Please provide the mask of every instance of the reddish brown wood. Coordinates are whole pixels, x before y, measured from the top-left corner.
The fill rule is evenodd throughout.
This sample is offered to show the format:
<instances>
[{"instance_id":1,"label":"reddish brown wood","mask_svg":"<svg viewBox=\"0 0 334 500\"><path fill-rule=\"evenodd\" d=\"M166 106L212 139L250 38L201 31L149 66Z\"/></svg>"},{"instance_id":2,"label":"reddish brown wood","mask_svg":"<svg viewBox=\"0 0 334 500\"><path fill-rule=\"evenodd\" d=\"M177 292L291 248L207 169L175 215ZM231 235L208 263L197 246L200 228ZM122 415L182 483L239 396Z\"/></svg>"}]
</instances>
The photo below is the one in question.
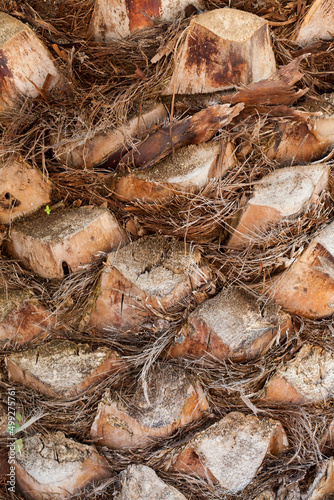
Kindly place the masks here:
<instances>
[{"instance_id":1,"label":"reddish brown wood","mask_svg":"<svg viewBox=\"0 0 334 500\"><path fill-rule=\"evenodd\" d=\"M232 107L228 104L211 106L197 113L191 117L161 128L147 138L128 153L121 158L121 165L139 168L148 168L158 162L172 152L173 150L189 144L198 144L210 140L217 132L221 128L228 125L241 111L244 105L240 103Z\"/></svg>"},{"instance_id":2,"label":"reddish brown wood","mask_svg":"<svg viewBox=\"0 0 334 500\"><path fill-rule=\"evenodd\" d=\"M101 402L91 429L91 437L96 444L107 446L112 449L137 449L154 443L157 438L167 437L191 422L198 421L209 407L206 397L199 383L189 377L185 371L178 367L171 365L158 366L149 374L145 391L141 381L137 386L133 396L119 398L117 394L112 394L108 391Z\"/></svg>"},{"instance_id":3,"label":"reddish brown wood","mask_svg":"<svg viewBox=\"0 0 334 500\"><path fill-rule=\"evenodd\" d=\"M0 289L0 343L8 341L19 344L24 344L47 332L54 322L54 316L28 292L19 290Z\"/></svg>"}]
</instances>

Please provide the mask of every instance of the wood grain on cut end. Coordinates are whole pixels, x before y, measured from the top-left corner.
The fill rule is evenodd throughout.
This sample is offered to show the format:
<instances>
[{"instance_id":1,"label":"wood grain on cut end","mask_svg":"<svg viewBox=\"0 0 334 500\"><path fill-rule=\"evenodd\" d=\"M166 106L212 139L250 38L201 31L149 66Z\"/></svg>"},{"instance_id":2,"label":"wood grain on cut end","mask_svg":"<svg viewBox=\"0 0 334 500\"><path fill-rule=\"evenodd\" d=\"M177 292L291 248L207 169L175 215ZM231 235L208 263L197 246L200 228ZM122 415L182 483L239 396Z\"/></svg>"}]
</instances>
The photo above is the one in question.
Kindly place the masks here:
<instances>
[{"instance_id":1,"label":"wood grain on cut end","mask_svg":"<svg viewBox=\"0 0 334 500\"><path fill-rule=\"evenodd\" d=\"M225 7L227 8L210 11L193 18L190 24L186 39L178 54L172 79L164 91L165 94L191 94L212 92L229 88L242 84L246 85L269 77L275 72L276 68L274 53L271 46L268 26L265 20L250 13Z\"/></svg>"},{"instance_id":2,"label":"wood grain on cut end","mask_svg":"<svg viewBox=\"0 0 334 500\"><path fill-rule=\"evenodd\" d=\"M21 216L29 214L37 210L51 201L51 185L46 178L39 171L23 161L18 160L0 164L0 223L7 224Z\"/></svg>"},{"instance_id":3,"label":"wood grain on cut end","mask_svg":"<svg viewBox=\"0 0 334 500\"><path fill-rule=\"evenodd\" d=\"M189 247L178 241L164 236L145 236L115 252L109 254L106 265L102 273L91 309L88 325L102 332L107 327L120 328L125 329L140 323L156 310L160 312L171 310L184 300L189 300L193 291L210 281L211 277L211 271L204 262L200 251Z\"/></svg>"},{"instance_id":4,"label":"wood grain on cut end","mask_svg":"<svg viewBox=\"0 0 334 500\"><path fill-rule=\"evenodd\" d=\"M165 438L172 434L189 423L200 419L208 408L208 403L204 393L198 382L191 379L182 369L172 365L166 365L156 367L149 375L146 388L140 382L136 388L133 397L111 397L109 390L99 405L98 411L91 429L91 437L97 444L107 446L112 449L135 449L144 447L154 443L157 438Z\"/></svg>"},{"instance_id":5,"label":"wood grain on cut end","mask_svg":"<svg viewBox=\"0 0 334 500\"><path fill-rule=\"evenodd\" d=\"M3 12L0 12L0 112L6 111L8 120L10 120L11 116L10 110L20 103L22 97L36 98L39 94L38 89L43 89L46 79L49 79L48 91L58 87L64 92L68 86L52 59L51 55L29 26ZM5 116L3 113L0 118L5 121Z\"/></svg>"},{"instance_id":6,"label":"wood grain on cut end","mask_svg":"<svg viewBox=\"0 0 334 500\"><path fill-rule=\"evenodd\" d=\"M260 234L266 231L271 225L292 217L296 217L307 210L312 203L316 203L319 194L324 190L328 188L329 174L329 166L321 164L291 167L276 170L263 178L257 184L254 189L253 194L242 211L241 215L227 246L231 248L239 249L252 243L256 238Z\"/></svg>"},{"instance_id":7,"label":"wood grain on cut end","mask_svg":"<svg viewBox=\"0 0 334 500\"><path fill-rule=\"evenodd\" d=\"M334 30L334 6L332 0L314 0L309 10L306 15L304 20L296 37L296 41L303 47L308 45L317 40L333 40Z\"/></svg>"},{"instance_id":8,"label":"wood grain on cut end","mask_svg":"<svg viewBox=\"0 0 334 500\"><path fill-rule=\"evenodd\" d=\"M108 252L123 245L128 241L125 231L120 226L113 214L109 210L90 206L86 206L75 209L68 209L52 212L48 215L44 213L32 216L28 219L13 224L6 246L10 255L22 262L24 266L43 277L61 278L96 260L99 252Z\"/></svg>"},{"instance_id":9,"label":"wood grain on cut end","mask_svg":"<svg viewBox=\"0 0 334 500\"><path fill-rule=\"evenodd\" d=\"M221 420L212 426L194 436L177 456L172 466L172 470L193 474L209 480L218 485L226 492L233 494L239 493L252 481L267 454L279 454L287 448L288 442L285 432L280 422L272 419L260 419L251 415L246 416L238 412L233 412L228 414Z\"/></svg>"},{"instance_id":10,"label":"wood grain on cut end","mask_svg":"<svg viewBox=\"0 0 334 500\"><path fill-rule=\"evenodd\" d=\"M87 344L78 344L68 341L52 341L39 347L20 352L10 354L6 359L6 363L10 379L53 398L67 398L76 396L92 386L97 384L110 375L125 369L125 365L116 352L105 347L101 347L92 351Z\"/></svg>"},{"instance_id":11,"label":"wood grain on cut end","mask_svg":"<svg viewBox=\"0 0 334 500\"><path fill-rule=\"evenodd\" d=\"M225 289L213 298L206 301L190 314L187 321L174 341L168 352L170 357L185 357L196 358L206 355L211 355L219 359L231 358L236 361L253 359L266 353L275 341L292 332L292 324L290 316L282 311L279 307L273 304L263 305L250 294L242 289L235 287Z\"/></svg>"},{"instance_id":12,"label":"wood grain on cut end","mask_svg":"<svg viewBox=\"0 0 334 500\"><path fill-rule=\"evenodd\" d=\"M80 492L85 487L93 482L112 477L112 472L105 458L99 455L94 447L81 444L65 437L60 431L54 434L44 435L38 434L22 439L20 447L20 453L16 453L16 462L15 466L17 483L20 491L30 500L62 500Z\"/></svg>"},{"instance_id":13,"label":"wood grain on cut end","mask_svg":"<svg viewBox=\"0 0 334 500\"><path fill-rule=\"evenodd\" d=\"M185 193L194 191L204 187L211 180L221 178L228 170L234 166L235 162L232 145L230 143L224 144L216 142L196 145L190 145L180 149L174 155L169 157L147 170L141 171L135 171L118 179L114 190L117 196L123 201L132 201L139 200L145 202L167 201L171 199L178 193Z\"/></svg>"},{"instance_id":14,"label":"wood grain on cut end","mask_svg":"<svg viewBox=\"0 0 334 500\"><path fill-rule=\"evenodd\" d=\"M47 332L54 322L53 317L49 311L35 298L29 292L24 290L0 289L0 342L5 342L10 341L19 344L24 344Z\"/></svg>"},{"instance_id":15,"label":"wood grain on cut end","mask_svg":"<svg viewBox=\"0 0 334 500\"><path fill-rule=\"evenodd\" d=\"M291 267L273 279L268 285L268 294L280 305L287 311L312 319L317 319L330 316L334 311L334 223L331 223L312 241L310 245L298 259L293 263Z\"/></svg>"},{"instance_id":16,"label":"wood grain on cut end","mask_svg":"<svg viewBox=\"0 0 334 500\"><path fill-rule=\"evenodd\" d=\"M317 346L306 344L301 349L293 360L282 366L269 381L265 389L264 400L275 402L292 403L296 404L313 403L325 401L334 397L334 356L332 352L329 352Z\"/></svg>"}]
</instances>

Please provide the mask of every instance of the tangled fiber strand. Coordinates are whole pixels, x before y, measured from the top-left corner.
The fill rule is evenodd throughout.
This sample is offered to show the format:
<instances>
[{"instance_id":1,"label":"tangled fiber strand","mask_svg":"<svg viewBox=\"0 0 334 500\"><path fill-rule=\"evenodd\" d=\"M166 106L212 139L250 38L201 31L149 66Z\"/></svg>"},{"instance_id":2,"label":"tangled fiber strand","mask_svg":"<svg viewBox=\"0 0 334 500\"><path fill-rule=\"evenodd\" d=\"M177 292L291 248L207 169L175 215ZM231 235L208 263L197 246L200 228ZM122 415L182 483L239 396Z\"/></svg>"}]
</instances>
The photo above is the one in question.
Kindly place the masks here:
<instances>
[{"instance_id":1,"label":"tangled fiber strand","mask_svg":"<svg viewBox=\"0 0 334 500\"><path fill-rule=\"evenodd\" d=\"M92 42L87 34L93 4L92 0L56 1L52 2L3 0L2 9L29 24L44 41L64 73L75 84L67 96L51 95L48 101L39 98L32 102L23 102L20 111L4 118L12 122L1 129L1 158L17 154L37 165L54 183L54 202L62 201L67 206L107 204L124 223L135 221L138 232L133 237L159 232L198 244L215 272L213 280L217 289L236 283L261 295L261 286L277 273L287 268L325 224L333 218L332 199L324 194L318 204L296 219L285 221L257 237L246 251L227 251L224 244L233 219L258 180L279 166L267 159L265 153L274 136L276 120L263 115L248 117L224 131L215 139L228 137L234 142L237 165L218 183L213 182L198 193L178 194L170 204L122 203L115 199L107 184L111 173L73 170L61 159L54 158L55 145L50 143L53 136L66 147L74 140L84 140L121 124L140 104L143 98L155 98L169 78L173 64L173 50L190 20L168 24L160 22L124 40L106 45ZM198 378L208 393L210 411L204 420L191 425L167 439L158 441L145 449L129 453L99 449L107 458L114 473L113 477L99 487L85 490L75 498L87 499L96 498L109 499L118 489L117 473L133 462L151 465L164 480L180 489L191 500L253 498L267 487L277 489L281 484L299 482L304 488L316 465L333 451L322 448L322 438L333 416L333 401L295 407L291 405L265 405L260 398L265 384L282 363L288 363L305 341L333 351L333 328L331 320L311 321L295 317L295 335L273 346L269 353L253 362L237 363L208 359L174 361ZM189 305L183 304L169 314L153 314L141 327L120 333L110 328L100 335L80 327L83 312L88 308L103 265L104 255L97 263L62 280L43 280L26 271L16 262L1 256L0 275L6 287L29 289L55 314L57 327L50 333L50 337L88 343L91 347L105 346L116 349L124 356L128 367L128 377L118 373L72 400L53 400L15 383L17 406L26 420L38 413L41 417L28 428L28 433L61 430L69 437L89 443L89 433L100 399L107 388L119 386L120 397L130 396L135 382L147 379L150 370L164 355L174 336L197 303L195 295ZM175 454L196 432L209 426L232 410L280 419L288 435L291 448L280 458L267 458L251 485L239 495L226 495L202 479L165 471ZM268 19L273 33L273 44L277 63L286 64L301 53L293 38L311 1L275 1L205 0L205 6L210 9L226 6L243 9ZM311 48L311 55L302 62L304 77L296 86L310 89L308 93L318 108L329 109L321 93L332 90L333 45L326 43ZM170 48L154 66L150 59L166 45ZM12 384L4 374L0 382L3 395ZM7 439L0 439L0 452L6 452ZM0 495L7 499L6 485L2 481ZM0 352L2 358L9 353L6 345ZM8 498L24 499L18 492ZM28 347L10 346L15 352ZM308 105L305 99L298 103L299 107ZM214 290L203 290L208 297ZM7 373L2 361L1 373Z\"/></svg>"}]
</instances>

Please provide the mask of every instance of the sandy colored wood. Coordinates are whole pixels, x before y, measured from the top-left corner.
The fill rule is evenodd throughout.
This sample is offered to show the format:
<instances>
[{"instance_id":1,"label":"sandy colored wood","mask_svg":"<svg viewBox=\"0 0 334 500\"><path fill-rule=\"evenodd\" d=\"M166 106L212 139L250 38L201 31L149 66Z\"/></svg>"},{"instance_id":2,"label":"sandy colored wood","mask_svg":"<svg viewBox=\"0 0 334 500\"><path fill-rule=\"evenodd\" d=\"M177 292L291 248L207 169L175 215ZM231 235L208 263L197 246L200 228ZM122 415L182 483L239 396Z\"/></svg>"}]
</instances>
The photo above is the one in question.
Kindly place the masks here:
<instances>
[{"instance_id":1,"label":"sandy colored wood","mask_svg":"<svg viewBox=\"0 0 334 500\"><path fill-rule=\"evenodd\" d=\"M0 163L0 223L7 224L21 216L29 214L37 210L51 201L51 185L45 177L36 169L24 161L16 160Z\"/></svg>"},{"instance_id":2,"label":"sandy colored wood","mask_svg":"<svg viewBox=\"0 0 334 500\"><path fill-rule=\"evenodd\" d=\"M132 398L123 397L118 399L117 394L111 396L108 390L99 405L97 414L91 429L91 437L97 445L105 445L112 449L137 449L153 444L157 438L164 438L170 436L179 429L190 423L200 419L208 408L208 404L205 394L197 381L191 379L182 368L171 365L157 366L148 376L146 396L144 387L139 382Z\"/></svg>"},{"instance_id":3,"label":"sandy colored wood","mask_svg":"<svg viewBox=\"0 0 334 500\"><path fill-rule=\"evenodd\" d=\"M132 201L139 200L145 202L165 201L170 200L178 193L183 193L192 192L197 189L203 188L210 180L221 178L235 163L235 159L233 147L230 142L224 144L217 142L211 142L206 144L192 145L182 148L175 153L151 168L143 171L134 171L115 180L115 184L114 193L123 201Z\"/></svg>"},{"instance_id":4,"label":"sandy colored wood","mask_svg":"<svg viewBox=\"0 0 334 500\"><path fill-rule=\"evenodd\" d=\"M317 469L317 473L312 485L310 487L308 491L303 498L306 500L322 500L326 498L330 498L330 495L334 493L334 459L332 456L330 459L323 462L320 465Z\"/></svg>"},{"instance_id":5,"label":"sandy colored wood","mask_svg":"<svg viewBox=\"0 0 334 500\"><path fill-rule=\"evenodd\" d=\"M137 115L131 117L124 125L104 133L100 133L88 138L84 136L72 140L68 140L64 137L52 136L51 141L54 145L54 151L57 158L62 162L74 168L91 168L101 164L107 168L111 168L116 166L122 155L126 154L127 150L131 148L130 144L133 139L139 136L151 127L160 123L167 118L168 114L165 105L151 101L143 103ZM65 145L57 146L57 143L66 139Z\"/></svg>"},{"instance_id":6,"label":"sandy colored wood","mask_svg":"<svg viewBox=\"0 0 334 500\"><path fill-rule=\"evenodd\" d=\"M127 469L120 474L120 490L118 494L116 494L115 500L155 500L159 499L170 500L187 500L186 497L175 488L161 480L157 475L154 470L144 465L130 465Z\"/></svg>"},{"instance_id":7,"label":"sandy colored wood","mask_svg":"<svg viewBox=\"0 0 334 500\"><path fill-rule=\"evenodd\" d=\"M260 419L252 415L247 415L237 412L233 412L228 414L221 420L207 429L195 435L178 455L172 466L172 470L193 475L197 475L214 483L222 488L224 493L236 494L243 490L253 479L267 454L278 455L287 448L288 442L285 432L280 422L272 419Z\"/></svg>"},{"instance_id":8,"label":"sandy colored wood","mask_svg":"<svg viewBox=\"0 0 334 500\"><path fill-rule=\"evenodd\" d=\"M329 174L329 166L325 164L290 167L277 170L262 178L260 182L254 187L253 194L242 211L235 229L228 243L228 248L240 249L250 244L260 234L266 231L270 224L278 223L287 218L295 217L306 211L312 204L316 203L319 194L324 190L328 188Z\"/></svg>"},{"instance_id":9,"label":"sandy colored wood","mask_svg":"<svg viewBox=\"0 0 334 500\"><path fill-rule=\"evenodd\" d=\"M293 360L279 368L278 370L268 383L265 389L264 400L274 402L292 403L297 404L322 402L334 398L334 354L319 347L307 344L302 347Z\"/></svg>"},{"instance_id":10,"label":"sandy colored wood","mask_svg":"<svg viewBox=\"0 0 334 500\"><path fill-rule=\"evenodd\" d=\"M315 117L310 116L306 121L283 121L277 126L276 135L276 140L273 145L269 148L267 154L269 159L277 161L280 165L303 164L320 159L334 147L334 116L325 116Z\"/></svg>"},{"instance_id":11,"label":"sandy colored wood","mask_svg":"<svg viewBox=\"0 0 334 500\"><path fill-rule=\"evenodd\" d=\"M26 343L47 332L48 328L52 325L54 321L52 316L48 310L35 298L28 292L23 290L4 289L0 289L0 343L9 341L20 345Z\"/></svg>"},{"instance_id":12,"label":"sandy colored wood","mask_svg":"<svg viewBox=\"0 0 334 500\"><path fill-rule=\"evenodd\" d=\"M87 206L76 209L67 209L53 212L49 214L43 213L20 221L12 225L6 247L10 255L18 260L27 268L43 277L50 278L61 278L96 260L99 252L108 252L123 245L127 242L127 235L121 228L116 219L109 210L91 206Z\"/></svg>"},{"instance_id":13,"label":"sandy colored wood","mask_svg":"<svg viewBox=\"0 0 334 500\"><path fill-rule=\"evenodd\" d=\"M21 102L21 98L35 98L40 95L37 89L44 90L46 94L48 90L58 88L65 90L65 81L52 59L51 55L43 44L29 27L17 19L0 11L0 105L1 119L4 121L10 121L11 117L11 109ZM7 111L6 117L2 112ZM47 81L47 88L44 87Z\"/></svg>"},{"instance_id":14,"label":"sandy colored wood","mask_svg":"<svg viewBox=\"0 0 334 500\"><path fill-rule=\"evenodd\" d=\"M164 90L164 94L192 94L213 92L230 88L241 84L245 85L265 79L272 75L276 70L275 58L271 45L268 24L264 19L247 12L226 7L204 13L192 19L186 35L186 39L176 55L175 68L170 82Z\"/></svg>"},{"instance_id":15,"label":"sandy colored wood","mask_svg":"<svg viewBox=\"0 0 334 500\"><path fill-rule=\"evenodd\" d=\"M149 26L153 26L153 20L159 18L166 21L171 21L179 16L184 17L184 10L190 4L189 0L99 0L95 0L95 5L89 31L94 40L101 42L107 42L125 37L137 30ZM203 8L203 0L193 0L192 5L198 8Z\"/></svg>"},{"instance_id":16,"label":"sandy colored wood","mask_svg":"<svg viewBox=\"0 0 334 500\"><path fill-rule=\"evenodd\" d=\"M317 319L330 316L334 311L334 224L333 222L324 228L310 244L297 260L286 270L267 283L267 294L287 311L311 319Z\"/></svg>"},{"instance_id":17,"label":"sandy colored wood","mask_svg":"<svg viewBox=\"0 0 334 500\"><path fill-rule=\"evenodd\" d=\"M183 301L187 301L191 297L192 291L198 289L211 279L211 271L203 261L202 255L198 249L191 249L182 242L162 236L146 236L108 255L107 261L96 289L94 300L86 314L86 320L90 327L102 332L108 327L125 329L139 324L156 310L160 313L170 310Z\"/></svg>"},{"instance_id":18,"label":"sandy colored wood","mask_svg":"<svg viewBox=\"0 0 334 500\"><path fill-rule=\"evenodd\" d=\"M112 472L105 458L99 455L93 446L83 445L65 437L63 433L58 433L45 435L37 434L22 439L21 453L17 453L15 466L16 470L17 486L28 500L62 500L70 497L94 481L98 481L112 476Z\"/></svg>"},{"instance_id":19,"label":"sandy colored wood","mask_svg":"<svg viewBox=\"0 0 334 500\"><path fill-rule=\"evenodd\" d=\"M236 361L250 360L266 353L276 340L277 340L293 332L291 317L274 304L261 305L252 295L240 288L230 287L225 289L213 298L206 301L194 310L189 316L187 322L180 331L169 350L168 355L175 358L182 357L198 358L205 355L211 355L219 359L231 358Z\"/></svg>"},{"instance_id":20,"label":"sandy colored wood","mask_svg":"<svg viewBox=\"0 0 334 500\"><path fill-rule=\"evenodd\" d=\"M317 40L333 40L334 30L334 4L332 0L314 0L306 15L297 35L296 38L297 43L304 47Z\"/></svg>"},{"instance_id":21,"label":"sandy colored wood","mask_svg":"<svg viewBox=\"0 0 334 500\"><path fill-rule=\"evenodd\" d=\"M69 398L81 393L92 386L97 384L110 375L124 369L125 365L116 351L103 347L92 351L87 344L78 344L68 341L52 341L39 347L21 352L13 353L6 357L6 365L10 379L53 398Z\"/></svg>"}]
</instances>

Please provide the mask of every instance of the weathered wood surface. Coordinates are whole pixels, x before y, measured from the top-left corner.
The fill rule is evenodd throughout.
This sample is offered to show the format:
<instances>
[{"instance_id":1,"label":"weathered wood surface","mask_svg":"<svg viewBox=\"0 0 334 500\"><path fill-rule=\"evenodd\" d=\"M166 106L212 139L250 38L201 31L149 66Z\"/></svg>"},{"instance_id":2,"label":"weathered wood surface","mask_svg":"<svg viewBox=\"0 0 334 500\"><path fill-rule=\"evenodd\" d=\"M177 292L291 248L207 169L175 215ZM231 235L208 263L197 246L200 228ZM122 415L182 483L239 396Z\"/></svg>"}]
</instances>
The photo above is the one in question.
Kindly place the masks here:
<instances>
[{"instance_id":1,"label":"weathered wood surface","mask_svg":"<svg viewBox=\"0 0 334 500\"><path fill-rule=\"evenodd\" d=\"M246 86L240 86L234 94L229 93L220 97L220 102L233 104L244 103L245 107L242 113L244 115L260 112L275 114L278 110L282 109L282 116L289 116L294 110L288 107L304 95L308 89L301 89L297 90L293 88L294 84L298 82L304 75L299 69L300 63L304 59L305 55L300 55L293 60L288 64L280 68L268 78L263 79L257 82L251 83Z\"/></svg>"},{"instance_id":2,"label":"weathered wood surface","mask_svg":"<svg viewBox=\"0 0 334 500\"><path fill-rule=\"evenodd\" d=\"M118 494L116 494L115 500L167 500L187 500L186 497L175 488L161 480L155 472L154 470L144 465L130 465L127 469L120 474L120 490Z\"/></svg>"},{"instance_id":3,"label":"weathered wood surface","mask_svg":"<svg viewBox=\"0 0 334 500\"><path fill-rule=\"evenodd\" d=\"M264 399L271 402L300 404L307 403L315 403L334 398L334 354L319 347L307 344L302 347L293 360L280 368L269 381L265 389Z\"/></svg>"},{"instance_id":4,"label":"weathered wood surface","mask_svg":"<svg viewBox=\"0 0 334 500\"><path fill-rule=\"evenodd\" d=\"M209 481L223 489L224 493L236 494L243 490L253 479L267 454L278 455L287 448L288 442L285 432L280 422L272 419L260 419L252 415L246 416L238 412L233 412L228 414L221 420L207 429L194 436L179 454L172 466L172 470L198 476Z\"/></svg>"},{"instance_id":5,"label":"weathered wood surface","mask_svg":"<svg viewBox=\"0 0 334 500\"><path fill-rule=\"evenodd\" d=\"M123 245L127 242L126 234L109 210L90 206L86 206L75 209L67 209L46 214L40 214L18 222L12 225L8 241L6 241L6 247L9 254L20 261L26 267L43 277L61 278L96 260L99 252L108 252Z\"/></svg>"},{"instance_id":6,"label":"weathered wood surface","mask_svg":"<svg viewBox=\"0 0 334 500\"><path fill-rule=\"evenodd\" d=\"M87 344L78 344L68 341L52 341L40 347L12 354L6 357L6 365L10 379L53 398L68 398L76 396L92 386L97 384L107 377L126 368L118 353L104 346L92 351Z\"/></svg>"},{"instance_id":7,"label":"weathered wood surface","mask_svg":"<svg viewBox=\"0 0 334 500\"><path fill-rule=\"evenodd\" d=\"M316 471L316 475L312 484L307 492L304 496L305 500L322 500L331 497L334 492L334 456L328 459L330 460L325 460L319 464Z\"/></svg>"},{"instance_id":8,"label":"weathered wood surface","mask_svg":"<svg viewBox=\"0 0 334 500\"><path fill-rule=\"evenodd\" d=\"M130 173L117 178L112 182L115 184L114 191L118 198L123 201L132 201L139 200L144 202L169 201L178 193L190 193L204 187L210 180L219 179L231 168L235 165L234 151L231 143L214 142L203 144L186 146L148 170L140 171L135 170Z\"/></svg>"},{"instance_id":9,"label":"weathered wood surface","mask_svg":"<svg viewBox=\"0 0 334 500\"><path fill-rule=\"evenodd\" d=\"M90 327L102 332L108 327L126 329L139 324L156 311L160 314L189 301L194 290L198 289L210 281L212 276L209 268L205 263L199 250L192 250L179 241L161 236L145 236L115 252L110 253L98 284L93 302L87 312L87 320Z\"/></svg>"},{"instance_id":10,"label":"weathered wood surface","mask_svg":"<svg viewBox=\"0 0 334 500\"><path fill-rule=\"evenodd\" d=\"M329 166L325 164L318 164L314 165L290 167L276 170L261 179L255 187L251 197L241 211L238 222L227 245L230 248L239 249L250 244L272 224L276 224L291 217L296 217L307 210L313 204L317 202L319 194L328 188L329 176Z\"/></svg>"},{"instance_id":11,"label":"weathered wood surface","mask_svg":"<svg viewBox=\"0 0 334 500\"><path fill-rule=\"evenodd\" d=\"M3 289L0 289L0 343L12 342L16 344L24 344L47 332L54 322L54 319L50 311L45 308L42 304L27 291L23 290Z\"/></svg>"},{"instance_id":12,"label":"weathered wood surface","mask_svg":"<svg viewBox=\"0 0 334 500\"><path fill-rule=\"evenodd\" d=\"M228 89L240 84L246 85L269 77L276 69L275 57L271 46L269 30L267 21L248 12L226 7L223 9L219 9L207 12L193 18L188 28L185 41L176 56L175 66L172 79L164 91L165 94L192 94L205 93Z\"/></svg>"},{"instance_id":13,"label":"weathered wood surface","mask_svg":"<svg viewBox=\"0 0 334 500\"><path fill-rule=\"evenodd\" d=\"M231 108L229 104L221 105L215 105L207 108L186 119L172 123L168 126L162 127L150 135L133 149L121 157L120 165L138 168L149 168L176 150L183 146L194 144L198 144L209 141L218 131L222 127L227 126L240 113L244 106L241 102ZM109 164L107 159L103 166L108 169ZM114 168L114 161L112 165Z\"/></svg>"},{"instance_id":14,"label":"weathered wood surface","mask_svg":"<svg viewBox=\"0 0 334 500\"><path fill-rule=\"evenodd\" d=\"M317 40L333 40L334 34L334 5L332 0L314 0L306 15L298 33L297 32L296 40L301 46L306 46Z\"/></svg>"},{"instance_id":15,"label":"weathered wood surface","mask_svg":"<svg viewBox=\"0 0 334 500\"><path fill-rule=\"evenodd\" d=\"M130 143L154 125L157 125L167 118L167 111L165 105L149 101L143 103L140 110L136 116L131 116L125 124L104 133L98 133L92 137L86 138L83 134L78 140L77 135L73 140L62 136L53 136L51 139L56 157L63 163L74 168L92 168L96 166L111 168L116 166L122 157L131 148ZM64 141L65 145L61 145L62 141Z\"/></svg>"},{"instance_id":16,"label":"weathered wood surface","mask_svg":"<svg viewBox=\"0 0 334 500\"><path fill-rule=\"evenodd\" d=\"M250 360L266 353L277 339L287 336L293 331L291 317L274 304L268 304L264 306L250 294L242 289L235 287L230 287L221 292L213 298L206 301L194 310L189 316L186 323L179 332L168 352L169 356L174 357L198 358L202 356L213 356L218 359L225 359L229 358L238 361Z\"/></svg>"},{"instance_id":17,"label":"weathered wood surface","mask_svg":"<svg viewBox=\"0 0 334 500\"><path fill-rule=\"evenodd\" d=\"M0 162L0 223L7 224L21 216L30 214L51 201L51 185L47 178L41 174L38 170L22 160L13 160L5 162Z\"/></svg>"},{"instance_id":18,"label":"weathered wood surface","mask_svg":"<svg viewBox=\"0 0 334 500\"><path fill-rule=\"evenodd\" d=\"M43 44L29 27L17 19L3 12L0 12L0 113L2 122L10 121L12 117L12 108L20 104L21 100L25 98L35 98L41 94L48 95L48 91L59 87L59 90L64 91L66 87L65 81L52 59L51 55Z\"/></svg>"},{"instance_id":19,"label":"weathered wood surface","mask_svg":"<svg viewBox=\"0 0 334 500\"><path fill-rule=\"evenodd\" d=\"M334 242L333 234L334 230L334 223L332 222L322 230L301 255L287 270L277 276L267 284L267 294L287 311L307 318L316 319L327 317L333 314L334 310Z\"/></svg>"},{"instance_id":20,"label":"weathered wood surface","mask_svg":"<svg viewBox=\"0 0 334 500\"><path fill-rule=\"evenodd\" d=\"M309 116L307 120L299 121L284 121L278 124L276 132L277 136L276 140L267 152L269 159L277 161L282 165L309 163L314 160L318 160L331 150L334 145L334 116L322 116L315 117Z\"/></svg>"},{"instance_id":21,"label":"weathered wood surface","mask_svg":"<svg viewBox=\"0 0 334 500\"><path fill-rule=\"evenodd\" d=\"M22 439L20 453L16 453L16 460L15 464L17 485L20 491L30 500L61 500L66 499L79 492L94 481L98 481L112 476L112 471L106 459L97 453L94 447L78 443L65 437L63 433L57 432L53 434L36 434Z\"/></svg>"},{"instance_id":22,"label":"weathered wood surface","mask_svg":"<svg viewBox=\"0 0 334 500\"><path fill-rule=\"evenodd\" d=\"M148 26L153 26L154 19L161 19L167 21L171 21L175 18L185 13L184 11L189 4L189 0L145 0L144 2L140 0L95 0L95 5L90 27L90 32L94 39L99 42L109 42L113 40L126 37L135 31ZM202 0L194 0L190 3L197 8L202 8L204 5Z\"/></svg>"},{"instance_id":23,"label":"weathered wood surface","mask_svg":"<svg viewBox=\"0 0 334 500\"><path fill-rule=\"evenodd\" d=\"M117 394L111 395L107 392L99 405L98 411L92 426L90 436L97 445L105 445L112 449L137 449L153 444L159 438L164 438L171 435L179 429L190 423L199 420L209 408L206 397L199 383L191 379L183 369L172 365L156 366L149 376L145 387L139 382L132 398L118 398Z\"/></svg>"}]
</instances>

